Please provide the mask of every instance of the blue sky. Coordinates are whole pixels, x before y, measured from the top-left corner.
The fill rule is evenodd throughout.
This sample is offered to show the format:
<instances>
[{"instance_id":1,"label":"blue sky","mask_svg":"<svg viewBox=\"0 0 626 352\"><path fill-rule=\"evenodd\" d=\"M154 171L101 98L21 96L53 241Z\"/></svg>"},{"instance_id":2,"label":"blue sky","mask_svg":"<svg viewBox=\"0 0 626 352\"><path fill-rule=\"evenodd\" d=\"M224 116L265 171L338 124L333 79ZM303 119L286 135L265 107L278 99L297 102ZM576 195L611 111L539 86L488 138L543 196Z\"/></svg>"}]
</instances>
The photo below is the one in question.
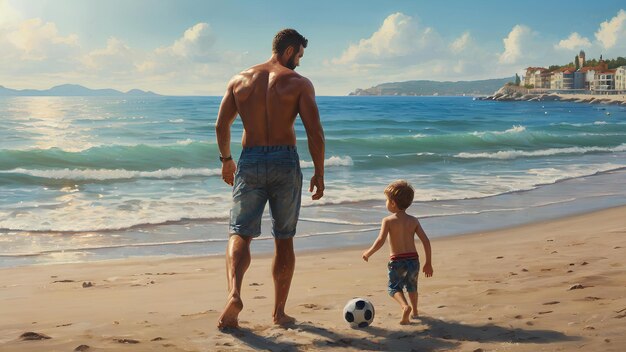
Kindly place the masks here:
<instances>
[{"instance_id":1,"label":"blue sky","mask_svg":"<svg viewBox=\"0 0 626 352\"><path fill-rule=\"evenodd\" d=\"M589 57L626 57L626 5L621 1L605 1L577 5L572 1L526 1L522 2L472 1L280 1L207 0L203 1L167 0L0 0L0 85L13 88L48 88L57 84L74 83L94 88L108 87L123 90L137 88L175 95L221 95L228 80L233 74L270 57L272 36L283 27L294 27L310 40L298 71L312 80L319 95L344 95L356 88L366 88L383 82L419 79L453 81L509 77L522 72L525 67L568 63L583 48Z\"/></svg>"}]
</instances>

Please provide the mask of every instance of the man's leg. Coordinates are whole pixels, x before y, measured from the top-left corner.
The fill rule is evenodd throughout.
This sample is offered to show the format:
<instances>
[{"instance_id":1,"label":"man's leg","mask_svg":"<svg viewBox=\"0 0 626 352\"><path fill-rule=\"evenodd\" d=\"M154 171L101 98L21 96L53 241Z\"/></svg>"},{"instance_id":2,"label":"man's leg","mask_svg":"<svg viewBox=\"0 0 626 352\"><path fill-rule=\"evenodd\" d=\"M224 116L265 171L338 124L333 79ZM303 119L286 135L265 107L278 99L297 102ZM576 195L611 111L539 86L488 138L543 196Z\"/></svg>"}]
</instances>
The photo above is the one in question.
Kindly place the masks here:
<instances>
[{"instance_id":1,"label":"man's leg","mask_svg":"<svg viewBox=\"0 0 626 352\"><path fill-rule=\"evenodd\" d=\"M244 275L250 264L251 259L250 252L250 243L253 237L244 237L237 234L232 234L229 239L226 256L227 268L227 276L229 291L228 300L223 312L218 321L218 328L238 327L238 315L243 308L243 304L240 295L242 282Z\"/></svg>"},{"instance_id":2,"label":"man's leg","mask_svg":"<svg viewBox=\"0 0 626 352\"><path fill-rule=\"evenodd\" d=\"M272 267L275 291L275 305L273 315L273 320L275 324L282 325L294 323L295 319L285 314L285 306L288 296L295 267L295 255L293 247L293 238L287 239L275 239L275 254Z\"/></svg>"}]
</instances>

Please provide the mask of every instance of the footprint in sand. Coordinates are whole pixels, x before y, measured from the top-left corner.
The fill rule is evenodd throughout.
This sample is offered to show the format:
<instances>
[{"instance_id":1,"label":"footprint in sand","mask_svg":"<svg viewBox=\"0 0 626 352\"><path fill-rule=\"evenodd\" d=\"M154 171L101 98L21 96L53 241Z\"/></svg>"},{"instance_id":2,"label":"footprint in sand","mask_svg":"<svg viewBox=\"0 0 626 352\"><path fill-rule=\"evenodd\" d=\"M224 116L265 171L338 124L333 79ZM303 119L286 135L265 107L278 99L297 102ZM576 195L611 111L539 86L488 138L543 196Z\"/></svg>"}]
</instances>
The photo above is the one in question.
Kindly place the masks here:
<instances>
[{"instance_id":1,"label":"footprint in sand","mask_svg":"<svg viewBox=\"0 0 626 352\"><path fill-rule=\"evenodd\" d=\"M132 339L128 339L124 338L125 339L114 339L114 341L123 344L136 344L140 343L140 341Z\"/></svg>"},{"instance_id":2,"label":"footprint in sand","mask_svg":"<svg viewBox=\"0 0 626 352\"><path fill-rule=\"evenodd\" d=\"M51 339L51 337L44 334L39 333L35 332L26 332L21 335L20 335L19 339L23 341L43 340L47 339Z\"/></svg>"},{"instance_id":3,"label":"footprint in sand","mask_svg":"<svg viewBox=\"0 0 626 352\"><path fill-rule=\"evenodd\" d=\"M581 284L576 284L572 286L568 289L569 291L579 289L583 289L589 286L585 286Z\"/></svg>"}]
</instances>

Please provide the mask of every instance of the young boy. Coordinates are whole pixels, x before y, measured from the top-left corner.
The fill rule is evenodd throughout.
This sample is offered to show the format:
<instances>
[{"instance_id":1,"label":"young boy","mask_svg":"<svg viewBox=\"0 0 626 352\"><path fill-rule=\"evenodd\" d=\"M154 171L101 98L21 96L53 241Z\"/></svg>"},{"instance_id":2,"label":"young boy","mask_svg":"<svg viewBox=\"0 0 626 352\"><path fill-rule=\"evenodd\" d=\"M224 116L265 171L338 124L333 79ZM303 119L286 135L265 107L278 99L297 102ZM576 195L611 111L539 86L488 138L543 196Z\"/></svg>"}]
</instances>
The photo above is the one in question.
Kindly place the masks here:
<instances>
[{"instance_id":1,"label":"young boy","mask_svg":"<svg viewBox=\"0 0 626 352\"><path fill-rule=\"evenodd\" d=\"M432 277L433 269L431 265L431 248L430 243L417 218L407 214L406 209L411 205L414 195L414 190L407 181L397 180L388 185L384 192L387 198L386 205L388 210L393 214L383 219L379 236L368 250L363 253L362 257L365 261L383 246L388 235L390 239L390 260L388 264L389 276L388 292L402 307L402 319L399 324L405 325L410 323L409 318L410 312L412 318L418 318L417 301L418 303L417 282L420 263L413 236L417 234L423 245L426 257L423 271L427 277ZM403 292L405 286L412 304L410 308Z\"/></svg>"}]
</instances>

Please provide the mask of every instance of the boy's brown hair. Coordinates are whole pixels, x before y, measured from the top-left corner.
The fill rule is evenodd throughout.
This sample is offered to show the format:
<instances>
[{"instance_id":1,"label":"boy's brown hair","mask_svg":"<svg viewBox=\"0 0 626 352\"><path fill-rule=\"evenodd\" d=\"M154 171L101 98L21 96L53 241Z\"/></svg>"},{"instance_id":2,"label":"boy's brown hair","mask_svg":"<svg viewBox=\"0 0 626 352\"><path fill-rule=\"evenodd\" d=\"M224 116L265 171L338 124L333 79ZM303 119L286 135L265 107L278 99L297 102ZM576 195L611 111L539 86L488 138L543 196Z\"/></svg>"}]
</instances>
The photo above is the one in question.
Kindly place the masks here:
<instances>
[{"instance_id":1,"label":"boy's brown hair","mask_svg":"<svg viewBox=\"0 0 626 352\"><path fill-rule=\"evenodd\" d=\"M414 196L414 189L407 181L403 180L396 180L387 186L384 192L388 199L395 202L400 210L404 210L408 208L412 203Z\"/></svg>"}]
</instances>

